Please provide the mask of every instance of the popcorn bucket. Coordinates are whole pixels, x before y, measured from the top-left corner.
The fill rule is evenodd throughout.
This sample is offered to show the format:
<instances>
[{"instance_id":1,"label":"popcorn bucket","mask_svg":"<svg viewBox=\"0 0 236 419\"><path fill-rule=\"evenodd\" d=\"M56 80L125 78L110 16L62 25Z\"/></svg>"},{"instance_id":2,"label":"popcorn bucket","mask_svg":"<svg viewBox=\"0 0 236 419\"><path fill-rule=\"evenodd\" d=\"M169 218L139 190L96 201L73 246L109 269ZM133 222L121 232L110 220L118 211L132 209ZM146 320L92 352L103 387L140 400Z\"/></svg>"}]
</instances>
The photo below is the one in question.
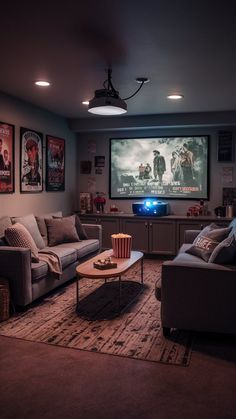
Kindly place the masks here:
<instances>
[{"instance_id":1,"label":"popcorn bucket","mask_svg":"<svg viewBox=\"0 0 236 419\"><path fill-rule=\"evenodd\" d=\"M132 241L132 237L129 235L121 233L117 234L113 234L111 237L112 241L112 246L114 257L119 258L130 258L131 252Z\"/></svg>"}]
</instances>

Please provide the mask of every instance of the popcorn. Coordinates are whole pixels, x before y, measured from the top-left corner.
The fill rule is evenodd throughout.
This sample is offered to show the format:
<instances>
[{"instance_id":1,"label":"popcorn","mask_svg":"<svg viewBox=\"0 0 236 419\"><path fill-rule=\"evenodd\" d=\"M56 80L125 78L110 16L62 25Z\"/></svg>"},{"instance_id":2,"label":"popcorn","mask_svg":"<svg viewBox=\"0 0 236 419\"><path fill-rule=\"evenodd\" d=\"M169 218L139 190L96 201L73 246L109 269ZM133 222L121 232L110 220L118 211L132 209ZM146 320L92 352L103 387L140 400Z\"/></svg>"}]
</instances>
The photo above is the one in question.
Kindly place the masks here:
<instances>
[{"instance_id":1,"label":"popcorn","mask_svg":"<svg viewBox=\"0 0 236 419\"><path fill-rule=\"evenodd\" d=\"M110 237L115 238L131 238L131 236L127 234L122 233L118 233L116 234L112 234L112 236Z\"/></svg>"},{"instance_id":2,"label":"popcorn","mask_svg":"<svg viewBox=\"0 0 236 419\"><path fill-rule=\"evenodd\" d=\"M132 237L132 236L123 233L119 233L117 234L113 234L111 235L112 243L113 253L116 258L130 258L131 253Z\"/></svg>"}]
</instances>

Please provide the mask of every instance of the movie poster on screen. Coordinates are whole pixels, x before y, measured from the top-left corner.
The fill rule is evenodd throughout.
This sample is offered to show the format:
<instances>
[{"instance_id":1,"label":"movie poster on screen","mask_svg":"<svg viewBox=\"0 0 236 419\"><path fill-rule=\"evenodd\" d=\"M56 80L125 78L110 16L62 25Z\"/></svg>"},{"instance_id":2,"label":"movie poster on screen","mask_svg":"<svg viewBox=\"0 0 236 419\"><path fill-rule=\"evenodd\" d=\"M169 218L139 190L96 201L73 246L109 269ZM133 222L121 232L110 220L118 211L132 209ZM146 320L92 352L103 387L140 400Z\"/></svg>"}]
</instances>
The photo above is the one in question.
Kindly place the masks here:
<instances>
[{"instance_id":1,"label":"movie poster on screen","mask_svg":"<svg viewBox=\"0 0 236 419\"><path fill-rule=\"evenodd\" d=\"M21 138L20 147L20 191L24 193L24 192L33 193L42 192L43 188L43 134L39 132L25 128L20 128L20 140Z\"/></svg>"},{"instance_id":2,"label":"movie poster on screen","mask_svg":"<svg viewBox=\"0 0 236 419\"><path fill-rule=\"evenodd\" d=\"M207 135L203 136L150 137L142 138L132 138L110 139L110 197L115 199L122 198L151 198L208 199L208 145L209 139Z\"/></svg>"},{"instance_id":3,"label":"movie poster on screen","mask_svg":"<svg viewBox=\"0 0 236 419\"><path fill-rule=\"evenodd\" d=\"M65 191L65 140L60 138L47 135L46 159L46 191Z\"/></svg>"},{"instance_id":4,"label":"movie poster on screen","mask_svg":"<svg viewBox=\"0 0 236 419\"><path fill-rule=\"evenodd\" d=\"M0 121L0 193L14 193L14 126Z\"/></svg>"}]
</instances>

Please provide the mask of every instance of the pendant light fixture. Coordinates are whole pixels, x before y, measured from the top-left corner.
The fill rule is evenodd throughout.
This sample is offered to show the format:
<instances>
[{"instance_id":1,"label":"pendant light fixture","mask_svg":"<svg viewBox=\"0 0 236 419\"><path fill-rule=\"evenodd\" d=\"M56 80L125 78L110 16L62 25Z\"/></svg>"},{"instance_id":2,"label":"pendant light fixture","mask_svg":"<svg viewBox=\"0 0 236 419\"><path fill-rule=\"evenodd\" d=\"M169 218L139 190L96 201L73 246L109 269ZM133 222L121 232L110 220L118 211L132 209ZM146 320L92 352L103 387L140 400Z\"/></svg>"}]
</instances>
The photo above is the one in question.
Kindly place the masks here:
<instances>
[{"instance_id":1,"label":"pendant light fixture","mask_svg":"<svg viewBox=\"0 0 236 419\"><path fill-rule=\"evenodd\" d=\"M129 97L122 99L120 98L119 93L114 87L111 80L112 71L110 67L107 71L109 77L104 81L103 85L104 89L96 90L95 93L94 98L89 101L88 112L94 114L106 116L115 115L119 115L123 114L127 112L127 105L125 101L135 96L142 87L145 82L146 84L149 80L143 77L136 78L136 82L140 84L139 88L131 95Z\"/></svg>"}]
</instances>

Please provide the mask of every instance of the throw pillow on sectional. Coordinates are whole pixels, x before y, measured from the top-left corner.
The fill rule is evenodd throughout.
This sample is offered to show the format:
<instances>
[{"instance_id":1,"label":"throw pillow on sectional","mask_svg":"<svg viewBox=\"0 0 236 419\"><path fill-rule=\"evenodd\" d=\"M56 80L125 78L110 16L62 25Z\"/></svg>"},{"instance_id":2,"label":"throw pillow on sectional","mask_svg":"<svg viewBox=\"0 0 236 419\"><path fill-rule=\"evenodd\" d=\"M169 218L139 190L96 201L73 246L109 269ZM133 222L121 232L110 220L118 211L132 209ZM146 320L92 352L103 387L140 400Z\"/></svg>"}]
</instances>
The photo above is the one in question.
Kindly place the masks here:
<instances>
[{"instance_id":1,"label":"throw pillow on sectional","mask_svg":"<svg viewBox=\"0 0 236 419\"><path fill-rule=\"evenodd\" d=\"M5 230L5 238L8 244L13 247L29 248L31 251L31 256L32 262L39 262L38 251L38 249L32 237L29 232L24 225L23 225L19 223L16 223L9 227Z\"/></svg>"},{"instance_id":2,"label":"throw pillow on sectional","mask_svg":"<svg viewBox=\"0 0 236 419\"><path fill-rule=\"evenodd\" d=\"M193 245L185 252L197 256L208 262L209 259L212 253L219 243L223 241L229 234L231 230L231 227L224 228L214 225L216 224L211 224L203 229L194 240Z\"/></svg>"},{"instance_id":3,"label":"throw pillow on sectional","mask_svg":"<svg viewBox=\"0 0 236 419\"><path fill-rule=\"evenodd\" d=\"M76 213L75 220L75 224L77 232L81 240L87 240L88 238L87 234L84 228L78 215Z\"/></svg>"},{"instance_id":4,"label":"throw pillow on sectional","mask_svg":"<svg viewBox=\"0 0 236 419\"><path fill-rule=\"evenodd\" d=\"M40 233L36 219L34 215L33 214L29 214L21 217L13 217L13 223L19 223L25 226L26 230L27 229L34 240L36 245L38 249L42 249L46 246L45 245L44 241Z\"/></svg>"},{"instance_id":5,"label":"throw pillow on sectional","mask_svg":"<svg viewBox=\"0 0 236 419\"><path fill-rule=\"evenodd\" d=\"M88 238L87 234L84 228L78 215L76 214L69 217L74 217L75 219L75 226L77 231L78 237L79 235L80 240L87 240ZM58 218L60 217L53 216L53 218ZM66 217L65 217L63 218L68 218Z\"/></svg>"},{"instance_id":6,"label":"throw pillow on sectional","mask_svg":"<svg viewBox=\"0 0 236 419\"><path fill-rule=\"evenodd\" d=\"M10 217L8 216L3 216L1 217L0 218L0 238L3 239L5 235L5 231L7 228L12 226L12 222Z\"/></svg>"},{"instance_id":7,"label":"throw pillow on sectional","mask_svg":"<svg viewBox=\"0 0 236 419\"><path fill-rule=\"evenodd\" d=\"M236 260L236 241L234 235L230 235L220 243L218 245L213 251L208 261L209 263L224 264L231 264L231 263L235 264Z\"/></svg>"},{"instance_id":8,"label":"throw pillow on sectional","mask_svg":"<svg viewBox=\"0 0 236 419\"><path fill-rule=\"evenodd\" d=\"M50 218L51 219L54 217L62 217L62 213L61 211L57 211L59 212L45 214L37 215L35 216L38 227L41 235L44 241L44 246L48 246L47 227L45 222L45 218L46 219Z\"/></svg>"},{"instance_id":9,"label":"throw pillow on sectional","mask_svg":"<svg viewBox=\"0 0 236 419\"><path fill-rule=\"evenodd\" d=\"M64 217L49 219L45 219L46 227L47 225L48 241L48 246L55 246L55 245L63 243L76 242L80 241L79 237L76 230L75 223L75 218L76 217L73 216L69 217Z\"/></svg>"}]
</instances>

